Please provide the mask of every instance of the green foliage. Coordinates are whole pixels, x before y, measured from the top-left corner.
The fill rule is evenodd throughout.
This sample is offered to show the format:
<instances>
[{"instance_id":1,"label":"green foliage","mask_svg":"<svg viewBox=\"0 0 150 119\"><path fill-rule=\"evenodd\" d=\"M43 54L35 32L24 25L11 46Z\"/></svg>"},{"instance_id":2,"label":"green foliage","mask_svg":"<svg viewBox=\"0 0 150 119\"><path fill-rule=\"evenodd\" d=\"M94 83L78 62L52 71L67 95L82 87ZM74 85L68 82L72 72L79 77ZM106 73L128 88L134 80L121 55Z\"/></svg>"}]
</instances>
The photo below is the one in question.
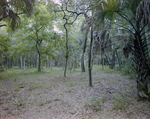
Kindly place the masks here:
<instances>
[{"instance_id":1,"label":"green foliage","mask_svg":"<svg viewBox=\"0 0 150 119\"><path fill-rule=\"evenodd\" d=\"M122 66L121 72L126 75L133 76L134 75L133 66L130 64L124 64L126 65Z\"/></svg>"},{"instance_id":2,"label":"green foliage","mask_svg":"<svg viewBox=\"0 0 150 119\"><path fill-rule=\"evenodd\" d=\"M10 39L10 38L1 34L0 35L0 55L5 52L8 51L8 47L11 45L9 43Z\"/></svg>"},{"instance_id":3,"label":"green foliage","mask_svg":"<svg viewBox=\"0 0 150 119\"><path fill-rule=\"evenodd\" d=\"M101 1L100 2L97 0L93 0L93 1L90 6L92 10L93 9L96 9L95 15L95 19L96 18L98 22L102 22L106 19L114 19L115 13L120 13L121 11L120 7L121 5L121 1L119 0L109 0L105 1L107 0Z\"/></svg>"}]
</instances>

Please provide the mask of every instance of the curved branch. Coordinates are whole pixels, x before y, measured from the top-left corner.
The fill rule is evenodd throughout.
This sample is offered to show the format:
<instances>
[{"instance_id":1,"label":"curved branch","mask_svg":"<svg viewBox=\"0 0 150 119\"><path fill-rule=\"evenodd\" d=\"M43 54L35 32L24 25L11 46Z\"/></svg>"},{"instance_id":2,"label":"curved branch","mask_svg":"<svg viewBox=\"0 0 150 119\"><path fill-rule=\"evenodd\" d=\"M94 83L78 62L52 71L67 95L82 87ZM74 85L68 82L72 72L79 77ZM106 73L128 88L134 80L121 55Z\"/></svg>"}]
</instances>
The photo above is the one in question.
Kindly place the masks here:
<instances>
[{"instance_id":1,"label":"curved branch","mask_svg":"<svg viewBox=\"0 0 150 119\"><path fill-rule=\"evenodd\" d=\"M5 23L4 25L0 25L0 27L7 26Z\"/></svg>"}]
</instances>

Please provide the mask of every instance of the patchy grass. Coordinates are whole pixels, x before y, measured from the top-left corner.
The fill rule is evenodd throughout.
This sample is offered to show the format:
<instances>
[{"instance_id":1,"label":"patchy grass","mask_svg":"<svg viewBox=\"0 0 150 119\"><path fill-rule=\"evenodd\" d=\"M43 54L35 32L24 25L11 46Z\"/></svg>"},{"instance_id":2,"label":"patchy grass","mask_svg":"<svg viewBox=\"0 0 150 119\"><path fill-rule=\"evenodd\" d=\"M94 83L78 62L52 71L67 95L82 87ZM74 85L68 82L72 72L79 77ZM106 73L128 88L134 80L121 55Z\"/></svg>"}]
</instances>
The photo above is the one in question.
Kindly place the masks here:
<instances>
[{"instance_id":1,"label":"patchy grass","mask_svg":"<svg viewBox=\"0 0 150 119\"><path fill-rule=\"evenodd\" d=\"M92 97L89 99L88 100L85 104L85 108L91 107L90 108L95 111L96 111L96 112L101 110L101 99L97 97Z\"/></svg>"},{"instance_id":2,"label":"patchy grass","mask_svg":"<svg viewBox=\"0 0 150 119\"><path fill-rule=\"evenodd\" d=\"M112 101L113 105L113 109L118 110L122 110L125 106L124 99L121 97L117 96L113 96L113 100Z\"/></svg>"},{"instance_id":3,"label":"patchy grass","mask_svg":"<svg viewBox=\"0 0 150 119\"><path fill-rule=\"evenodd\" d=\"M37 68L28 69L25 71L19 69L19 67L12 68L0 74L0 117L5 119L10 118L43 118L60 118L64 119L68 118L77 119L83 118L88 119L108 119L115 118L126 119L131 118L136 119L149 118L150 107L149 103L141 101L137 101L137 96L136 81L128 78L127 76L123 76L118 72L105 66L103 71L101 66L93 66L92 75L93 87L88 87L88 70L82 74L80 71L81 69L72 70L67 72L67 76L65 79L63 76L63 69L54 67L52 71L48 68L44 68L41 72L37 72Z\"/></svg>"},{"instance_id":4,"label":"patchy grass","mask_svg":"<svg viewBox=\"0 0 150 119\"><path fill-rule=\"evenodd\" d=\"M22 106L24 103L24 99L23 98L19 98L18 101L19 106Z\"/></svg>"},{"instance_id":5,"label":"patchy grass","mask_svg":"<svg viewBox=\"0 0 150 119\"><path fill-rule=\"evenodd\" d=\"M13 87L14 91L19 91L20 88L17 86L15 86Z\"/></svg>"},{"instance_id":6,"label":"patchy grass","mask_svg":"<svg viewBox=\"0 0 150 119\"><path fill-rule=\"evenodd\" d=\"M78 82L68 81L70 82L66 82L66 85L71 87L76 85L80 85L82 88L83 86L82 82Z\"/></svg>"}]
</instances>

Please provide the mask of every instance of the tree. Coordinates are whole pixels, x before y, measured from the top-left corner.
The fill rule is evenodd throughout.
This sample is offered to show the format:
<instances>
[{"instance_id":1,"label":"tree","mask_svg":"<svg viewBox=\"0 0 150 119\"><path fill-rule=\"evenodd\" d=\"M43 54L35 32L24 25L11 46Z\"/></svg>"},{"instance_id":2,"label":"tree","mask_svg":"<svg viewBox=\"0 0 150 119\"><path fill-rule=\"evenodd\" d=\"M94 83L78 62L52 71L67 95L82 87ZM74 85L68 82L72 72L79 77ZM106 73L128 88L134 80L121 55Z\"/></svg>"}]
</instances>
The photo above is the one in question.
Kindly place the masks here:
<instances>
[{"instance_id":1,"label":"tree","mask_svg":"<svg viewBox=\"0 0 150 119\"><path fill-rule=\"evenodd\" d=\"M88 37L89 29L90 31L91 22L91 18L86 15L84 15L85 19L83 22L82 26L81 27L81 31L84 31L85 29L85 39L84 39L82 48L83 50L81 58L81 71L84 72L85 72L84 58L85 50L86 52L86 46Z\"/></svg>"},{"instance_id":2,"label":"tree","mask_svg":"<svg viewBox=\"0 0 150 119\"><path fill-rule=\"evenodd\" d=\"M108 19L117 21L117 23L120 23L120 21L126 22L128 23L127 27L120 24L117 24L123 28L131 35L130 44L132 48L132 50L133 60L135 64L134 67L136 74L137 83L138 93L141 98L150 98L149 94L148 93L148 82L150 75L150 65L149 58L148 47L147 43L149 35L148 35L150 23L149 17L150 7L150 2L146 0L125 0L127 1L119 0L104 0L100 1L96 0L93 0L93 4L92 2L91 7L95 12L95 18L97 21L97 23L108 20Z\"/></svg>"},{"instance_id":3,"label":"tree","mask_svg":"<svg viewBox=\"0 0 150 119\"><path fill-rule=\"evenodd\" d=\"M39 57L38 60L38 71L41 71L41 55L43 51L42 50L42 42L47 39L48 39L48 33L49 35L48 31L49 33L51 29L52 31L52 25L50 21L52 20L50 19L51 17L49 13L46 8L46 5L45 5L38 3L37 4L37 8L34 12L31 18L30 19L31 23L31 27L27 29L30 31L29 35L29 39L32 40L34 40L36 45L35 44L37 52ZM41 0L40 2L42 2Z\"/></svg>"},{"instance_id":4,"label":"tree","mask_svg":"<svg viewBox=\"0 0 150 119\"><path fill-rule=\"evenodd\" d=\"M52 52L49 51L53 51L49 44L52 39L53 41L53 35L54 33L52 32L53 28L52 26L51 17L46 7L47 7L45 4L41 3L43 1L40 1L40 3L38 2L35 3L37 7L36 11L35 9L33 15L29 18L27 18L23 16L21 18L23 22L20 26L20 29L14 31L12 36L17 40L15 41L19 40L18 43L15 43L13 48L11 49L14 50L14 54L11 54L15 57L16 55L20 57L26 57L27 65L29 62L31 67L31 60L34 66L35 66L37 58L36 54L38 54L38 71L41 71L41 65L42 59L44 62L46 58L47 60L47 56L50 57L49 55L53 56L52 55ZM53 44L52 42L51 44ZM32 61L33 60L35 61ZM24 63L25 65L25 62Z\"/></svg>"},{"instance_id":5,"label":"tree","mask_svg":"<svg viewBox=\"0 0 150 119\"><path fill-rule=\"evenodd\" d=\"M68 42L69 40L68 34L68 30L67 26L69 26L73 24L74 24L74 23L81 14L85 14L86 12L86 10L81 8L85 5L84 4L83 5L84 1L75 1L69 0L65 0L61 2L61 5L59 5L59 8L53 11L58 12L62 12L63 14L63 20L65 21L63 26L64 26L65 31L66 35L66 40L65 49L66 47L65 60L66 58L65 64L64 77L66 77L67 66L69 54Z\"/></svg>"}]
</instances>

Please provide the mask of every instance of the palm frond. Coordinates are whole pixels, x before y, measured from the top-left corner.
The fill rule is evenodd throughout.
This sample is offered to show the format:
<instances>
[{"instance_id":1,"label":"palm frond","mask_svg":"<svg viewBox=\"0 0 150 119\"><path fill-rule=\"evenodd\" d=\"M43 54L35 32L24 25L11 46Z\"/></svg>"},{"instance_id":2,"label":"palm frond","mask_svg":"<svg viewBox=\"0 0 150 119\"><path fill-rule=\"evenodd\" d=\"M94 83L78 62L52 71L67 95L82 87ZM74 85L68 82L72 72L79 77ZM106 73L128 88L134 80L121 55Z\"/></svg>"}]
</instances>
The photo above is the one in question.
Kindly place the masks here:
<instances>
[{"instance_id":1,"label":"palm frond","mask_svg":"<svg viewBox=\"0 0 150 119\"><path fill-rule=\"evenodd\" d=\"M141 2L137 8L136 17L138 22L142 23L143 24L148 24L150 27L150 2L149 2L146 0L145 0Z\"/></svg>"},{"instance_id":2,"label":"palm frond","mask_svg":"<svg viewBox=\"0 0 150 119\"><path fill-rule=\"evenodd\" d=\"M10 24L11 29L13 30L19 26L20 22L19 14L17 13L19 11L17 10L22 11L24 12L22 13L26 13L29 17L33 12L34 8L34 0L13 0L9 1L5 0L1 0L0 3L0 21L5 20L9 22ZM18 11L16 12L14 11Z\"/></svg>"},{"instance_id":3,"label":"palm frond","mask_svg":"<svg viewBox=\"0 0 150 119\"><path fill-rule=\"evenodd\" d=\"M114 19L115 13L121 13L121 9L120 7L122 3L120 0L103 0L99 2L100 1L94 0L93 4L92 2L90 7L93 11L94 9L94 15L97 20L98 21L103 22L105 18L112 19L110 20Z\"/></svg>"}]
</instances>

